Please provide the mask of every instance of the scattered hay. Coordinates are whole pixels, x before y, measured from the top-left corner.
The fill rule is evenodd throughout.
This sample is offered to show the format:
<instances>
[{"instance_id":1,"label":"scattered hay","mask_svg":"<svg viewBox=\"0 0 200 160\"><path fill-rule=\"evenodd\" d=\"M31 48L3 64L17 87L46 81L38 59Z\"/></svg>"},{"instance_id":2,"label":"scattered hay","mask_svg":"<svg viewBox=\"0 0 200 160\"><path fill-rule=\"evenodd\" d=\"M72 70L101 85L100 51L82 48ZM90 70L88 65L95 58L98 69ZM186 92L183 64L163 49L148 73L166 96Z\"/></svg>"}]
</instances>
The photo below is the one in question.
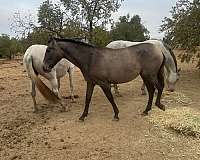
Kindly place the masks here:
<instances>
[{"instance_id":1,"label":"scattered hay","mask_svg":"<svg viewBox=\"0 0 200 160\"><path fill-rule=\"evenodd\" d=\"M163 91L163 96L162 101L167 104L171 104L173 103L180 104L184 106L187 106L192 104L192 99L186 96L182 93L178 92L169 92L165 91L164 93Z\"/></svg>"},{"instance_id":2,"label":"scattered hay","mask_svg":"<svg viewBox=\"0 0 200 160\"><path fill-rule=\"evenodd\" d=\"M170 129L180 134L191 136L198 138L200 138L200 112L197 111L191 108L183 107L179 108L177 108L169 109L164 112L158 111L160 110L155 110L152 115L149 116L150 122L158 126L166 129Z\"/></svg>"}]
</instances>

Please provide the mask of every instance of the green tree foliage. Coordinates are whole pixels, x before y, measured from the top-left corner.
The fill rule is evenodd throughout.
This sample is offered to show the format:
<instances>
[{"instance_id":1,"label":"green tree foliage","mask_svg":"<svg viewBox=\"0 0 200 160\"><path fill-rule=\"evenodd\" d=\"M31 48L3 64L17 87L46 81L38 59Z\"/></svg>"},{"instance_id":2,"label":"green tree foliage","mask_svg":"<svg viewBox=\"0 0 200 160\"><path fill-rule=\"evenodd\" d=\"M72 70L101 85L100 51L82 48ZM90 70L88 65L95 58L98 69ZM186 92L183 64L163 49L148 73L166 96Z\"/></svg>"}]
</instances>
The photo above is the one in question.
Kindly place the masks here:
<instances>
[{"instance_id":1,"label":"green tree foliage","mask_svg":"<svg viewBox=\"0 0 200 160\"><path fill-rule=\"evenodd\" d=\"M111 21L111 14L116 11L120 6L120 2L124 1L122 0L111 0L113 1L107 0L61 0L63 3L65 7L67 12L70 13L73 20L75 19L81 23L83 28L88 31L89 37L89 39L92 43L94 35L93 34L93 29L97 27L105 28L106 24Z\"/></svg>"},{"instance_id":2,"label":"green tree foliage","mask_svg":"<svg viewBox=\"0 0 200 160\"><path fill-rule=\"evenodd\" d=\"M17 38L23 38L27 37L27 35L31 33L34 28L36 27L33 15L30 13L23 15L18 11L16 12L15 12L12 18L11 17L12 22L10 26L12 31L15 33Z\"/></svg>"},{"instance_id":3,"label":"green tree foliage","mask_svg":"<svg viewBox=\"0 0 200 160\"><path fill-rule=\"evenodd\" d=\"M105 47L111 40L111 38L109 32L103 29L104 28L96 27L97 28L93 29L93 35L95 35L93 39L93 44L100 47Z\"/></svg>"},{"instance_id":4,"label":"green tree foliage","mask_svg":"<svg viewBox=\"0 0 200 160\"><path fill-rule=\"evenodd\" d=\"M199 57L199 62L198 66L200 67L200 55L198 51L197 53L197 48L200 44L200 1L198 0L192 0L194 1L186 0L179 0L173 8L172 6L171 14L171 18L164 17L163 23L160 30L165 33L165 40L169 43L175 48L181 48L187 50L187 53L182 53L180 56L182 60L182 62L184 61L189 62L195 56Z\"/></svg>"},{"instance_id":5,"label":"green tree foliage","mask_svg":"<svg viewBox=\"0 0 200 160\"><path fill-rule=\"evenodd\" d=\"M39 28L35 28L31 33L30 32L26 38L23 38L20 40L23 45L22 47L24 48L22 50L23 52L24 53L28 47L34 44L40 44L47 45L49 38L50 40L51 33L48 31L44 29Z\"/></svg>"},{"instance_id":6,"label":"green tree foliage","mask_svg":"<svg viewBox=\"0 0 200 160\"><path fill-rule=\"evenodd\" d=\"M79 37L83 37L87 35L87 32L85 31L84 30L81 26L81 23L77 21L76 21L71 20L67 22L64 26L63 32L63 36L68 38Z\"/></svg>"},{"instance_id":7,"label":"green tree foliage","mask_svg":"<svg viewBox=\"0 0 200 160\"><path fill-rule=\"evenodd\" d=\"M117 22L112 26L111 35L113 40L117 40L122 39L120 40L137 41L143 41L147 39L149 39L149 32L141 22L141 19L139 15L134 15L131 19L128 13L128 15L126 16L122 16L119 18L119 22Z\"/></svg>"},{"instance_id":8,"label":"green tree foliage","mask_svg":"<svg viewBox=\"0 0 200 160\"><path fill-rule=\"evenodd\" d=\"M53 1L47 0L43 2L39 8L38 13L38 23L40 24L40 28L45 29L50 32L57 36L62 37L62 33L66 19L66 14L61 3L59 2L55 3L51 2Z\"/></svg>"},{"instance_id":9,"label":"green tree foliage","mask_svg":"<svg viewBox=\"0 0 200 160\"><path fill-rule=\"evenodd\" d=\"M14 58L14 57L16 53L21 51L21 44L17 39L13 38L9 39L11 38L7 35L6 34L2 34L0 37L0 58L10 58L8 59Z\"/></svg>"}]
</instances>

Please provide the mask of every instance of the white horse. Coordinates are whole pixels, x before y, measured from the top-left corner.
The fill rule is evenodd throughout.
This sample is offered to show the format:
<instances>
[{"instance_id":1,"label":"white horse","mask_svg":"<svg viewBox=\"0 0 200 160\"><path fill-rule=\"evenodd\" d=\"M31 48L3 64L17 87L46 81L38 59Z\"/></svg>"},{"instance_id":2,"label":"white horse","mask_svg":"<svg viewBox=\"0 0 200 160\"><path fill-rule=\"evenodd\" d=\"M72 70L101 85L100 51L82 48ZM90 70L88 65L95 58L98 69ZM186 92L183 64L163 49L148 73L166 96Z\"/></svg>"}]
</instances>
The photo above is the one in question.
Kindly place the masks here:
<instances>
[{"instance_id":1,"label":"white horse","mask_svg":"<svg viewBox=\"0 0 200 160\"><path fill-rule=\"evenodd\" d=\"M58 100L57 96L60 97L59 94L60 82L60 78L66 75L67 71L69 75L70 84L70 88L72 101L74 101L74 90L72 76L74 70L74 66L72 63L65 59L60 60L52 70L51 72L47 73L46 74L43 70L43 61L45 54L47 46L45 45L31 45L26 51L24 55L23 62L24 65L29 77L30 77L31 81L31 90L32 88L31 94L33 101L34 107L34 111L38 110L35 98L36 94L35 86L36 86L45 98L50 101L54 101L54 102ZM38 74L46 78L50 83L52 87L52 91L48 89L44 83L38 78Z\"/></svg>"},{"instance_id":2,"label":"white horse","mask_svg":"<svg viewBox=\"0 0 200 160\"><path fill-rule=\"evenodd\" d=\"M176 58L174 54L171 49L166 46L161 40L147 40L143 42L134 42L128 41L118 40L116 41L110 42L106 47L114 49L125 48L130 46L135 45L142 43L149 43L154 44L157 48L161 50L161 52L165 57L165 70L164 75L168 86L168 90L173 92L175 89L175 85L179 78L179 75L180 69L177 68L177 63ZM115 94L120 96L117 84L114 84ZM142 94L146 94L145 90L145 86L143 82L142 88L141 86Z\"/></svg>"}]
</instances>

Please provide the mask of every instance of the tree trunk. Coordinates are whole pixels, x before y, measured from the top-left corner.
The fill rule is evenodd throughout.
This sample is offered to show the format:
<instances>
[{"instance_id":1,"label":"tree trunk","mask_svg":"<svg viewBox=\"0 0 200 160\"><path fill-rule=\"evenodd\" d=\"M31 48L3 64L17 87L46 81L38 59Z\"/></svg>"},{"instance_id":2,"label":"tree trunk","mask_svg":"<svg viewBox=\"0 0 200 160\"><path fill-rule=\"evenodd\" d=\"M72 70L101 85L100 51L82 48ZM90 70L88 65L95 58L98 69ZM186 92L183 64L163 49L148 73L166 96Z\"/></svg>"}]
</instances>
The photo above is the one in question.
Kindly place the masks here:
<instances>
[{"instance_id":1,"label":"tree trunk","mask_svg":"<svg viewBox=\"0 0 200 160\"><path fill-rule=\"evenodd\" d=\"M89 42L92 42L93 38L93 32L92 34L93 30L93 22L91 20L89 23Z\"/></svg>"}]
</instances>

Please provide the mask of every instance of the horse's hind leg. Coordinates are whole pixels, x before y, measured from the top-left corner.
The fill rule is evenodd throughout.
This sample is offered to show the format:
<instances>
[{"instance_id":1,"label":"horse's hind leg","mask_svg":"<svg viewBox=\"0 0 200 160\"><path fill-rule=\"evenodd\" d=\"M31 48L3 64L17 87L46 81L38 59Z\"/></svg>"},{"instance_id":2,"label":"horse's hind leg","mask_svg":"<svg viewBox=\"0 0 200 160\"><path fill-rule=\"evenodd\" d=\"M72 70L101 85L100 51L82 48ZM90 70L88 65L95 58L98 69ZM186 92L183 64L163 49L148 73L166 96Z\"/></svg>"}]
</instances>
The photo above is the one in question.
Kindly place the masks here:
<instances>
[{"instance_id":1,"label":"horse's hind leg","mask_svg":"<svg viewBox=\"0 0 200 160\"><path fill-rule=\"evenodd\" d=\"M33 102L34 108L34 112L37 112L38 110L35 97L36 97L36 94L35 83L32 79L31 81L31 94Z\"/></svg>"},{"instance_id":2,"label":"horse's hind leg","mask_svg":"<svg viewBox=\"0 0 200 160\"><path fill-rule=\"evenodd\" d=\"M52 90L59 98L59 90L58 89L59 85L58 87L58 82L57 78L53 78L49 80L51 84L52 88Z\"/></svg>"},{"instance_id":3,"label":"horse's hind leg","mask_svg":"<svg viewBox=\"0 0 200 160\"><path fill-rule=\"evenodd\" d=\"M114 99L113 96L111 92L111 88L109 84L107 85L101 85L101 87L108 100L109 100L112 105L115 116L114 114L114 120L117 121L119 120L118 113L119 115L119 111L115 102L114 103Z\"/></svg>"},{"instance_id":4,"label":"horse's hind leg","mask_svg":"<svg viewBox=\"0 0 200 160\"><path fill-rule=\"evenodd\" d=\"M145 89L146 87L144 81L141 87L141 93L142 95L146 95L146 90Z\"/></svg>"},{"instance_id":5,"label":"horse's hind leg","mask_svg":"<svg viewBox=\"0 0 200 160\"><path fill-rule=\"evenodd\" d=\"M75 102L74 93L73 79L73 68L70 68L68 72L69 76L70 84L70 89L72 102Z\"/></svg>"},{"instance_id":6,"label":"horse's hind leg","mask_svg":"<svg viewBox=\"0 0 200 160\"><path fill-rule=\"evenodd\" d=\"M117 84L113 84L115 94L117 97L121 97L120 93L119 92L119 88Z\"/></svg>"},{"instance_id":7,"label":"horse's hind leg","mask_svg":"<svg viewBox=\"0 0 200 160\"><path fill-rule=\"evenodd\" d=\"M162 110L165 111L165 106L160 102L162 93L163 92L164 84L164 77L161 71L160 73L159 71L158 76L158 85L156 85L156 87L158 90L158 92L156 100L155 105Z\"/></svg>"},{"instance_id":8,"label":"horse's hind leg","mask_svg":"<svg viewBox=\"0 0 200 160\"><path fill-rule=\"evenodd\" d=\"M60 78L57 78L57 80L58 92L60 89Z\"/></svg>"},{"instance_id":9,"label":"horse's hind leg","mask_svg":"<svg viewBox=\"0 0 200 160\"><path fill-rule=\"evenodd\" d=\"M53 90L54 94L60 98L59 91L60 80L58 77L58 79L54 77L55 78L53 78L49 80L52 87L52 92ZM58 103L60 104L62 108L61 111L66 111L66 109L64 105L60 102ZM68 106L67 111L69 111L69 107Z\"/></svg>"},{"instance_id":10,"label":"horse's hind leg","mask_svg":"<svg viewBox=\"0 0 200 160\"><path fill-rule=\"evenodd\" d=\"M141 76L147 88L148 94L149 96L148 103L144 112L143 111L143 115L148 115L148 113L151 109L154 95L155 89L154 84L151 80L149 76L149 78L142 76Z\"/></svg>"},{"instance_id":11,"label":"horse's hind leg","mask_svg":"<svg viewBox=\"0 0 200 160\"><path fill-rule=\"evenodd\" d=\"M91 82L87 82L86 98L85 102L85 106L84 111L79 119L79 120L84 121L84 118L87 117L89 108L89 106L92 96L95 84Z\"/></svg>"}]
</instances>

